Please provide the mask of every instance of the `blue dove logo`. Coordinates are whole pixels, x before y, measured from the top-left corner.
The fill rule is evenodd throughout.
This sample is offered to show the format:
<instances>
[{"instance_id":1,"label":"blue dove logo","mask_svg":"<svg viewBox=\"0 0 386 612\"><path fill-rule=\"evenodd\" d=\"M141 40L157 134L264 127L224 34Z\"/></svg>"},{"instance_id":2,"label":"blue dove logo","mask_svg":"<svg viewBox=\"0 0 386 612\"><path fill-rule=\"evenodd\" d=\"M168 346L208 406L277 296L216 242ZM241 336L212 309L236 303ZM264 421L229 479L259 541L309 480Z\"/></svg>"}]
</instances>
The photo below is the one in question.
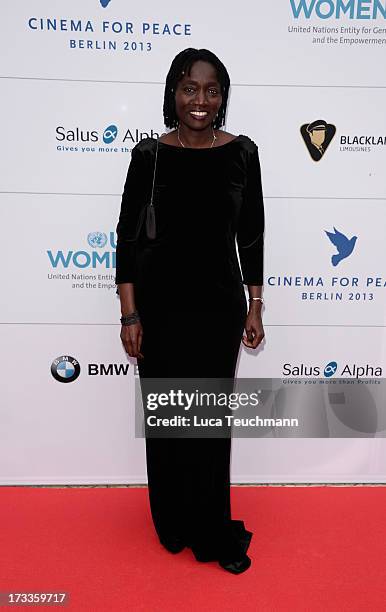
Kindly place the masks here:
<instances>
[{"instance_id":1,"label":"blue dove logo","mask_svg":"<svg viewBox=\"0 0 386 612\"><path fill-rule=\"evenodd\" d=\"M354 236L350 239L334 227L334 233L325 231L331 242L336 248L339 253L332 255L331 259L333 266L337 266L340 261L350 256L354 248L358 236Z\"/></svg>"},{"instance_id":2,"label":"blue dove logo","mask_svg":"<svg viewBox=\"0 0 386 612\"><path fill-rule=\"evenodd\" d=\"M110 2L110 0L100 0L100 3L103 8L106 8Z\"/></svg>"}]
</instances>

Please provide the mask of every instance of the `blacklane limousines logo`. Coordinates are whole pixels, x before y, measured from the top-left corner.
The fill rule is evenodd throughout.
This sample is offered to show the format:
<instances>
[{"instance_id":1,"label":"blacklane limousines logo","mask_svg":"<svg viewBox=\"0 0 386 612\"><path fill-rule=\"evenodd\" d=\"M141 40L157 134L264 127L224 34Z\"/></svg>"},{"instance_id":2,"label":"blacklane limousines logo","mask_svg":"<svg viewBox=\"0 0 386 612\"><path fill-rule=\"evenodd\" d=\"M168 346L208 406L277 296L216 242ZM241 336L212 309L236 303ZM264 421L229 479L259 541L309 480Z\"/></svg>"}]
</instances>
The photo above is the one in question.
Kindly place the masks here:
<instances>
[{"instance_id":1,"label":"blacklane limousines logo","mask_svg":"<svg viewBox=\"0 0 386 612\"><path fill-rule=\"evenodd\" d=\"M333 138L336 132L336 126L329 124L324 120L320 119L307 124L303 124L300 129L301 134L311 158L317 162L323 157Z\"/></svg>"},{"instance_id":2,"label":"blacklane limousines logo","mask_svg":"<svg viewBox=\"0 0 386 612\"><path fill-rule=\"evenodd\" d=\"M317 162L323 157L336 133L336 126L329 124L324 119L319 119L307 124L303 124L300 129L301 135L309 153L312 159ZM347 133L339 135L339 153L348 153L353 152L357 153L370 152L375 152L383 153L386 146L386 134L377 134L376 131L372 133Z\"/></svg>"}]
</instances>

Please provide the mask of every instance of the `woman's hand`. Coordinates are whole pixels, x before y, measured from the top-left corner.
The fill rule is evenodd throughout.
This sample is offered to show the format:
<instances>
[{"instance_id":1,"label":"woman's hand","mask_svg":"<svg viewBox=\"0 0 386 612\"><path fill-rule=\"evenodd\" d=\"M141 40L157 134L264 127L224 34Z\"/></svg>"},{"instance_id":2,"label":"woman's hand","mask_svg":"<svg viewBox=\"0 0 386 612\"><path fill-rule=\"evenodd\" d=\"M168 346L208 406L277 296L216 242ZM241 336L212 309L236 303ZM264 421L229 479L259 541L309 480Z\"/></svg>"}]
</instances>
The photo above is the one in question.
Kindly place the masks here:
<instances>
[{"instance_id":1,"label":"woman's hand","mask_svg":"<svg viewBox=\"0 0 386 612\"><path fill-rule=\"evenodd\" d=\"M247 347L255 349L260 343L263 339L265 335L261 316L261 304L257 305L251 304L246 320L245 326L246 334L242 339L243 344Z\"/></svg>"},{"instance_id":2,"label":"woman's hand","mask_svg":"<svg viewBox=\"0 0 386 612\"><path fill-rule=\"evenodd\" d=\"M129 325L122 325L120 337L126 352L132 357L143 358L144 356L140 351L142 342L143 332L142 326L140 322Z\"/></svg>"}]
</instances>

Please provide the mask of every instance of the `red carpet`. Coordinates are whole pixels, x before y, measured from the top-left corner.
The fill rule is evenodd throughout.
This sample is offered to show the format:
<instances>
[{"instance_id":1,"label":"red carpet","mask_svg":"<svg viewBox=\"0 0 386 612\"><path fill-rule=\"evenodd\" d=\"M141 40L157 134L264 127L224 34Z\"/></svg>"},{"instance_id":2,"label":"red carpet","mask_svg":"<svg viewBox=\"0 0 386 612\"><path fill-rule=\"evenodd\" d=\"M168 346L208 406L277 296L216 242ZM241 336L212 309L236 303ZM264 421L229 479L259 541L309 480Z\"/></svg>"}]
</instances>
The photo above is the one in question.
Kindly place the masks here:
<instances>
[{"instance_id":1,"label":"red carpet","mask_svg":"<svg viewBox=\"0 0 386 612\"><path fill-rule=\"evenodd\" d=\"M142 610L147 612L172 611L336 611L383 611L386 607L386 487L232 487L233 518L245 520L246 528L254 532L249 554L252 560L252 568L238 576L226 572L216 563L198 563L188 548L175 556L161 547L152 526L146 489L36 489L20 487L2 487L0 505L1 531L0 592L69 591L71 600L65 609L84 612Z\"/></svg>"}]
</instances>

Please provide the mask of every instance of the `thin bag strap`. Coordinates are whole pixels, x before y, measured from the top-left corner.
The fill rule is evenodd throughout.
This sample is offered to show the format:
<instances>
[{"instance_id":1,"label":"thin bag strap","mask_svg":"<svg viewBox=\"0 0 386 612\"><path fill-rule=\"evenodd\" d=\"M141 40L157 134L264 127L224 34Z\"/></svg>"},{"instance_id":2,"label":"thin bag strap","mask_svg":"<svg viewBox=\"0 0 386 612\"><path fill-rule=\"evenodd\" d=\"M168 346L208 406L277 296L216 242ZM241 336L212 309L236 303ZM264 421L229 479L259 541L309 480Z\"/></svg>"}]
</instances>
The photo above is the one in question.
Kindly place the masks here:
<instances>
[{"instance_id":1,"label":"thin bag strap","mask_svg":"<svg viewBox=\"0 0 386 612\"><path fill-rule=\"evenodd\" d=\"M157 138L157 143L156 148L155 159L153 176L152 191L151 193L150 206L153 206L153 200L154 192L155 180L157 163L158 151L159 138Z\"/></svg>"},{"instance_id":2,"label":"thin bag strap","mask_svg":"<svg viewBox=\"0 0 386 612\"><path fill-rule=\"evenodd\" d=\"M146 227L146 232L148 240L155 240L157 235L156 228L155 207L154 209L153 201L155 181L157 163L158 151L158 146L159 140L157 137L157 142L155 158L154 166L153 181L150 204L147 206Z\"/></svg>"}]
</instances>

